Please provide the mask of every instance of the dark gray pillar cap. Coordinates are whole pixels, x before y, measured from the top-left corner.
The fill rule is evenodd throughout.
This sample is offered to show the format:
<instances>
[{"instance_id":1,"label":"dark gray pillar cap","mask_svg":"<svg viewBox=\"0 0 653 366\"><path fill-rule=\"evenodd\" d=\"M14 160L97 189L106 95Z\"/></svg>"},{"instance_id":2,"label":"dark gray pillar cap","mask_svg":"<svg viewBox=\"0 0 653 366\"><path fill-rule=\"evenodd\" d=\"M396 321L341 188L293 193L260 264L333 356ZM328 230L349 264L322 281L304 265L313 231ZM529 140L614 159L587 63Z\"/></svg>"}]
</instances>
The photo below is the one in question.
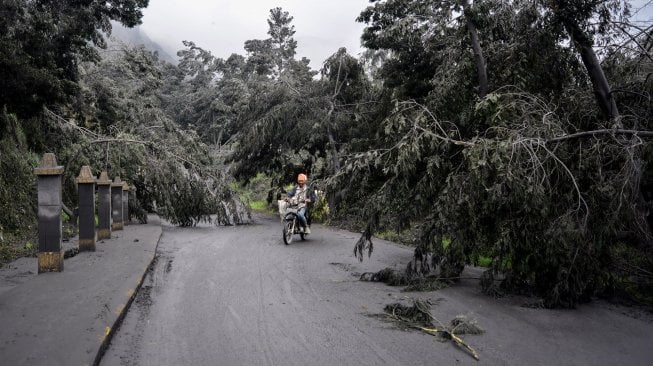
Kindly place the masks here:
<instances>
[{"instance_id":1,"label":"dark gray pillar cap","mask_svg":"<svg viewBox=\"0 0 653 366\"><path fill-rule=\"evenodd\" d=\"M64 169L63 166L57 166L56 156L52 153L45 153L41 159L40 166L34 169L35 174L40 175L61 175Z\"/></svg>"},{"instance_id":2,"label":"dark gray pillar cap","mask_svg":"<svg viewBox=\"0 0 653 366\"><path fill-rule=\"evenodd\" d=\"M90 166L86 165L81 167L79 175L76 179L77 184L91 183L95 183L96 181L91 171L91 170Z\"/></svg>"},{"instance_id":3,"label":"dark gray pillar cap","mask_svg":"<svg viewBox=\"0 0 653 366\"><path fill-rule=\"evenodd\" d=\"M109 185L111 184L111 180L110 180L106 171L102 171L99 177L96 182L97 185Z\"/></svg>"},{"instance_id":4,"label":"dark gray pillar cap","mask_svg":"<svg viewBox=\"0 0 653 366\"><path fill-rule=\"evenodd\" d=\"M122 182L119 176L116 176L114 179L112 184L110 185L113 187L122 187Z\"/></svg>"}]
</instances>

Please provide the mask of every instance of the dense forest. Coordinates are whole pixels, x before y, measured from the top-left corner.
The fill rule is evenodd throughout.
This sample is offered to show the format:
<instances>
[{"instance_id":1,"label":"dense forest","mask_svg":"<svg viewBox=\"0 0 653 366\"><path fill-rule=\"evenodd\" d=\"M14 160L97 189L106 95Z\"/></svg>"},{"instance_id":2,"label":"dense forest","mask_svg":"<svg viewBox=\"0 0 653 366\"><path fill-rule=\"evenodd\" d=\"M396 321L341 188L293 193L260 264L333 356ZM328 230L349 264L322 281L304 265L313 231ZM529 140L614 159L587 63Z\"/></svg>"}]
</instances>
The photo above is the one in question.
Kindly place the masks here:
<instances>
[{"instance_id":1,"label":"dense forest","mask_svg":"<svg viewBox=\"0 0 653 366\"><path fill-rule=\"evenodd\" d=\"M540 297L545 307L570 307L597 296L616 297L639 303L653 304L652 169L653 28L649 22L634 21L638 11L626 0L450 0L446 1L372 0L356 19L366 25L360 40L366 51L357 59L344 48L337 50L314 71L298 54L292 15L280 8L270 9L268 38L246 40L243 53L220 58L188 39L178 53L179 65L171 65L143 47L106 48L112 20L129 27L139 24L148 0L85 1L3 0L0 5L0 210L0 241L16 240L35 226L34 168L43 152L54 152L64 167L64 204L76 207L75 176L82 164L117 175L135 185L139 196L133 212L155 211L175 224L192 225L213 215L219 224L240 224L247 214L233 188L262 173L271 178L270 197L300 172L306 172L315 186L326 192L330 222L365 230L354 251L361 259L373 250L373 234L389 230L415 245L415 258L406 268L408 278L432 276L454 283L466 265L487 265L480 282L487 294L524 293Z\"/></svg>"}]
</instances>

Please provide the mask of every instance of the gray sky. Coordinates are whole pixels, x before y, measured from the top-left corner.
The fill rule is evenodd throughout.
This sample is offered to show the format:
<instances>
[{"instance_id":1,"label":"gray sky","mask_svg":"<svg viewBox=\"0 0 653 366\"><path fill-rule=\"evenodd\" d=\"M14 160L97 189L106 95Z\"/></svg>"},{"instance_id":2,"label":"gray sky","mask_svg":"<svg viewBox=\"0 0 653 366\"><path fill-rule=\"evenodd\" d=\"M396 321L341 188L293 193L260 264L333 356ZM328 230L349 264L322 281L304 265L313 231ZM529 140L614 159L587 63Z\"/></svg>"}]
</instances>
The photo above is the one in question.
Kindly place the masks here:
<instances>
[{"instance_id":1,"label":"gray sky","mask_svg":"<svg viewBox=\"0 0 653 366\"><path fill-rule=\"evenodd\" d=\"M148 8L144 10L143 23L141 27L151 39L157 42L174 57L177 51L183 48L182 40L193 41L198 46L211 51L214 56L225 58L233 53L244 54L243 44L248 39L267 39L269 10L278 6L289 12L294 18L292 23L295 27L295 39L298 43L296 58L306 57L311 60L310 67L316 70L320 69L323 61L341 47L346 47L349 53L356 56L361 51L360 38L364 24L355 22L356 17L370 4L367 0L180 0L150 0Z\"/></svg>"},{"instance_id":2,"label":"gray sky","mask_svg":"<svg viewBox=\"0 0 653 366\"><path fill-rule=\"evenodd\" d=\"M141 27L151 39L160 44L171 56L176 57L176 51L183 49L182 40L188 40L203 48L211 51L214 56L225 58L234 53L245 54L243 47L245 40L267 38L269 10L277 6L281 7L294 17L293 23L296 31L294 38L298 43L296 58L306 57L311 60L310 67L316 70L320 69L323 61L341 47L346 47L349 53L357 56L361 50L360 45L360 38L364 24L355 22L356 17L369 5L368 0L150 0L149 7L144 10L143 23ZM630 0L635 12L639 7L646 7L636 14L637 19L650 22L653 11L652 0Z\"/></svg>"}]
</instances>

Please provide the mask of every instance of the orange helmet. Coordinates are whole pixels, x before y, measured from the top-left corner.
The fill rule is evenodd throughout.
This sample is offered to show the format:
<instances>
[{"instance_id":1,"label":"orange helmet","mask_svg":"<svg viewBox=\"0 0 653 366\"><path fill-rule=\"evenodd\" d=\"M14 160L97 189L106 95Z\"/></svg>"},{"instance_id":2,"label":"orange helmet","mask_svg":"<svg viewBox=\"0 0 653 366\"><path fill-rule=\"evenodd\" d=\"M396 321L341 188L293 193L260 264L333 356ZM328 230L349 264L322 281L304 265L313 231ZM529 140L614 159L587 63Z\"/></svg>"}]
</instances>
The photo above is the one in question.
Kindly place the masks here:
<instances>
[{"instance_id":1,"label":"orange helmet","mask_svg":"<svg viewBox=\"0 0 653 366\"><path fill-rule=\"evenodd\" d=\"M298 175L297 180L298 183L305 183L307 180L307 176L304 174L302 173Z\"/></svg>"}]
</instances>

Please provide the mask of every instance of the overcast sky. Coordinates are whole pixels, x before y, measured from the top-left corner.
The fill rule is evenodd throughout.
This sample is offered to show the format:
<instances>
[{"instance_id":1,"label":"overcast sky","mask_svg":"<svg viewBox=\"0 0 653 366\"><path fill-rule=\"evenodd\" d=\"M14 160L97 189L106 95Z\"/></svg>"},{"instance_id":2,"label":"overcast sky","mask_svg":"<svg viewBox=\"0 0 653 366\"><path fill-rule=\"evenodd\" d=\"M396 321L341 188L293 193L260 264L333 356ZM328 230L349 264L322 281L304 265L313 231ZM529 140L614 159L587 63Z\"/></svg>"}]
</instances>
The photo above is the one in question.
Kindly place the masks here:
<instances>
[{"instance_id":1,"label":"overcast sky","mask_svg":"<svg viewBox=\"0 0 653 366\"><path fill-rule=\"evenodd\" d=\"M370 4L367 0L184 0L150 0L148 8L144 10L143 23L141 27L151 39L157 42L175 58L177 50L183 49L182 40L193 41L198 46L211 51L214 56L225 58L234 53L245 55L243 47L245 40L267 38L269 10L278 6L295 18L291 24L295 26L295 33L294 37L298 44L296 58L306 57L311 60L310 67L316 70L320 69L323 61L341 47L345 46L350 54L357 55L360 51L360 38L364 24L354 22L360 12Z\"/></svg>"},{"instance_id":2,"label":"overcast sky","mask_svg":"<svg viewBox=\"0 0 653 366\"><path fill-rule=\"evenodd\" d=\"M144 10L143 23L141 27L151 39L158 43L172 56L176 58L176 51L183 49L182 40L188 40L203 48L211 51L214 56L226 58L233 53L245 54L243 47L245 40L267 38L269 10L278 6L289 12L294 18L293 22L296 32L294 37L298 44L296 58L306 57L311 60L310 67L316 70L320 69L323 61L341 47L346 47L350 54L357 56L360 51L360 38L364 24L355 22L356 17L369 5L368 0L150 0L148 8ZM653 11L651 4L653 0L630 0L635 12L639 7L646 6L635 16L641 20L650 21Z\"/></svg>"}]
</instances>

